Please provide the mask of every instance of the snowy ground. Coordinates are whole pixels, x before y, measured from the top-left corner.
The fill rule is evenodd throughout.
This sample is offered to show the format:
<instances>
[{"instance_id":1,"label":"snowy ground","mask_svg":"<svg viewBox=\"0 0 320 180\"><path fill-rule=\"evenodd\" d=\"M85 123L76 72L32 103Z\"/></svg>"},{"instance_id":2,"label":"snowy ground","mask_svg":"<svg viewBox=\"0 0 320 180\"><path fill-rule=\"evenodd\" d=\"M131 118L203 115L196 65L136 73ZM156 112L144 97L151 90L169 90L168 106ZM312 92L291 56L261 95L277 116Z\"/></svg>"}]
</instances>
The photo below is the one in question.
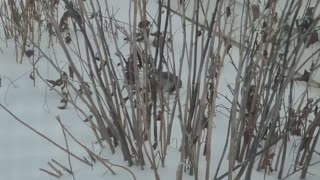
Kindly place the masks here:
<instances>
[{"instance_id":1,"label":"snowy ground","mask_svg":"<svg viewBox=\"0 0 320 180\"><path fill-rule=\"evenodd\" d=\"M4 43L0 42L0 47L4 52L0 54L0 75L2 80L0 90L0 103L13 112L16 116L30 125L38 131L44 134L65 148L65 140L60 126L56 119L58 115L66 127L87 147L112 163L127 167L127 163L122 160L122 156L119 151L114 155L109 152L107 148L102 149L92 141L95 139L86 123L81 122L84 117L71 106L62 111L57 108L60 98L54 91L50 91L48 87L39 79L37 79L36 87L33 87L32 81L29 77L32 68L26 57L21 65L15 62L15 52L13 42L11 40L6 48ZM40 171L38 168L49 169L47 162L50 162L52 158L68 167L68 155L50 143L20 124L0 107L0 179L9 180L19 180L23 179L30 180L38 180L56 179ZM104 167L98 162L92 169L75 159L71 158L71 162L76 180L125 179L132 179L132 176L126 171L121 168L114 166L112 167L118 175L113 175ZM216 116L214 122L212 150L212 170L211 175L214 175L225 142L228 122L228 117L225 116L226 112L222 108L218 108L219 111ZM178 144L174 141L180 141L179 126L176 126L177 130L173 133L173 143L170 145L165 168L160 167L158 171L162 179L175 179L175 175L178 164L179 158ZM222 71L221 83L219 91L227 96L231 97L226 85L228 81L232 85L236 72L227 59ZM143 171L138 167L131 167L130 170L133 171L137 179L154 179L153 172L147 165ZM127 10L122 1L112 1L112 5L117 9L121 6L115 17L119 20L126 21L129 16ZM57 74L44 59L38 65L41 72L47 78L55 78ZM78 145L70 139L68 139L70 151L79 156L89 158L87 153ZM320 164L310 168L308 180L316 180L320 179ZM203 163L200 163L200 175L199 179L204 179L204 174L205 160L202 156ZM263 179L264 172L254 172L252 179ZM176 45L179 50L179 32L180 26L176 26ZM293 163L292 160L294 151L288 154L287 168ZM62 180L70 180L74 178L67 173L63 172ZM318 98L320 94L320 89L313 89L311 95ZM265 177L269 180L276 180L276 172ZM296 91L302 91L304 88L304 83L296 85ZM227 101L220 97L217 104L223 104L229 106ZM225 173L227 168L225 160L219 173ZM156 5L152 5L150 11L155 13L157 8ZM314 162L320 161L320 156L314 156ZM192 179L194 178L186 174L183 179ZM299 173L289 179L299 179ZM182 79L185 84L187 77L183 75ZM43 48L46 52L51 53L50 49ZM184 85L181 90L183 92L187 90ZM177 22L179 22L179 18L172 18ZM59 54L59 59L63 59L63 55ZM61 66L65 63L61 60ZM179 51L176 56L179 57ZM289 143L295 143L293 140Z\"/></svg>"}]
</instances>

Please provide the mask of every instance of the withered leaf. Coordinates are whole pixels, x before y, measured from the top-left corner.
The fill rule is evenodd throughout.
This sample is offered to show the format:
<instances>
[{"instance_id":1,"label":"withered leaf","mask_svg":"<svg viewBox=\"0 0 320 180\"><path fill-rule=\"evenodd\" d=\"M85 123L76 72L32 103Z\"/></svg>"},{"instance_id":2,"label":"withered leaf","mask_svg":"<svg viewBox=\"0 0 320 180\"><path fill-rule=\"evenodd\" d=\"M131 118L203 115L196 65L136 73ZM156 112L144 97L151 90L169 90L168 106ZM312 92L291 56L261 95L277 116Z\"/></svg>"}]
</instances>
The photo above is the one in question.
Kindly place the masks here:
<instances>
[{"instance_id":1,"label":"withered leaf","mask_svg":"<svg viewBox=\"0 0 320 180\"><path fill-rule=\"evenodd\" d=\"M308 82L308 81L310 77L310 72L306 70L304 70L304 74L301 76L293 79L296 81L301 81Z\"/></svg>"},{"instance_id":2,"label":"withered leaf","mask_svg":"<svg viewBox=\"0 0 320 180\"><path fill-rule=\"evenodd\" d=\"M68 103L68 94L66 93L64 93L64 97L61 99L60 104L58 107L58 109L65 109Z\"/></svg>"},{"instance_id":3,"label":"withered leaf","mask_svg":"<svg viewBox=\"0 0 320 180\"><path fill-rule=\"evenodd\" d=\"M200 30L197 31L197 35L199 38L202 34L202 31Z\"/></svg>"},{"instance_id":4,"label":"withered leaf","mask_svg":"<svg viewBox=\"0 0 320 180\"><path fill-rule=\"evenodd\" d=\"M34 73L32 71L29 76L29 77L31 80L35 80Z\"/></svg>"},{"instance_id":5,"label":"withered leaf","mask_svg":"<svg viewBox=\"0 0 320 180\"><path fill-rule=\"evenodd\" d=\"M96 163L96 158L93 156L91 152L87 151L88 154L93 163Z\"/></svg>"},{"instance_id":6,"label":"withered leaf","mask_svg":"<svg viewBox=\"0 0 320 180\"><path fill-rule=\"evenodd\" d=\"M57 84L56 83L56 81L54 80L50 80L46 79L47 82L53 85Z\"/></svg>"},{"instance_id":7,"label":"withered leaf","mask_svg":"<svg viewBox=\"0 0 320 180\"><path fill-rule=\"evenodd\" d=\"M88 116L85 120L84 118L83 122L89 122L89 120L93 118L93 115Z\"/></svg>"},{"instance_id":8,"label":"withered leaf","mask_svg":"<svg viewBox=\"0 0 320 180\"><path fill-rule=\"evenodd\" d=\"M152 146L154 150L156 150L158 145L156 141Z\"/></svg>"}]
</instances>

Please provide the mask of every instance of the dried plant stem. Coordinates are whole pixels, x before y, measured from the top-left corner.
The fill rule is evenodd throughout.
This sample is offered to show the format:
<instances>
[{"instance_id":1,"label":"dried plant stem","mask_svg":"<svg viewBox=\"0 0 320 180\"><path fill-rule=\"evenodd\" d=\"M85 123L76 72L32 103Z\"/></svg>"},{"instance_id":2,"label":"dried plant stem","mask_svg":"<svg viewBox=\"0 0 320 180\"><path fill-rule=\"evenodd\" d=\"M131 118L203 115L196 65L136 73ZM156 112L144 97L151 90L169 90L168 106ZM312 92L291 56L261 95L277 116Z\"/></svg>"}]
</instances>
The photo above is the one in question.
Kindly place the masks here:
<instances>
[{"instance_id":1,"label":"dried plant stem","mask_svg":"<svg viewBox=\"0 0 320 180\"><path fill-rule=\"evenodd\" d=\"M50 175L51 176L55 177L55 178L59 179L61 176L53 173L47 170L40 168L39 169L39 170L44 172Z\"/></svg>"},{"instance_id":2,"label":"dried plant stem","mask_svg":"<svg viewBox=\"0 0 320 180\"><path fill-rule=\"evenodd\" d=\"M87 165L91 167L93 165L84 160L79 157L66 149L59 145L55 142L49 138L32 127L20 119L15 115L8 109L0 103L0 107L1 107L17 121L21 124L29 129L43 138L61 150L68 154L74 158Z\"/></svg>"}]
</instances>

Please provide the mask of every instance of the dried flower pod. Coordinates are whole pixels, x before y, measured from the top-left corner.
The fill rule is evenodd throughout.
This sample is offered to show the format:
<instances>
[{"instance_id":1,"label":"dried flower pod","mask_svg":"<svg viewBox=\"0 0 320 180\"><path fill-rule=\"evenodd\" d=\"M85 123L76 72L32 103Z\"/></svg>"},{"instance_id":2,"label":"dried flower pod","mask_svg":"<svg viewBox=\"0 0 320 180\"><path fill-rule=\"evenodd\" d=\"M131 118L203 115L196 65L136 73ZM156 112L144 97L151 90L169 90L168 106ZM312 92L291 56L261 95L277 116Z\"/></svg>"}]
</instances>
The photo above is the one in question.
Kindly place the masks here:
<instances>
[{"instance_id":1,"label":"dried flower pod","mask_svg":"<svg viewBox=\"0 0 320 180\"><path fill-rule=\"evenodd\" d=\"M25 53L25 55L29 58L34 55L34 50L30 49L31 50L27 50Z\"/></svg>"},{"instance_id":2,"label":"dried flower pod","mask_svg":"<svg viewBox=\"0 0 320 180\"><path fill-rule=\"evenodd\" d=\"M228 5L228 7L226 7L226 16L229 17L231 16L231 9Z\"/></svg>"},{"instance_id":3,"label":"dried flower pod","mask_svg":"<svg viewBox=\"0 0 320 180\"><path fill-rule=\"evenodd\" d=\"M71 33L67 33L67 36L65 37L65 41L67 44L71 44L70 43L72 40L70 34Z\"/></svg>"}]
</instances>

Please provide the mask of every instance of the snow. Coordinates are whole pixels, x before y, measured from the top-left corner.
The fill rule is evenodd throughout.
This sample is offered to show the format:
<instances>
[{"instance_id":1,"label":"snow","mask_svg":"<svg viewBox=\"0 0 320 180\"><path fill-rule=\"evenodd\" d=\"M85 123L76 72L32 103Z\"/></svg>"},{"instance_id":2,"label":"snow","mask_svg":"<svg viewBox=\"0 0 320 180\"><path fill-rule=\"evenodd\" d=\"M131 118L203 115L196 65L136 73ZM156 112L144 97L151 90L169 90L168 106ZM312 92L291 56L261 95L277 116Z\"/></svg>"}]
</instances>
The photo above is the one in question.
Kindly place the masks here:
<instances>
[{"instance_id":1,"label":"snow","mask_svg":"<svg viewBox=\"0 0 320 180\"><path fill-rule=\"evenodd\" d=\"M114 155L106 148L99 147L92 132L86 123L82 122L85 118L78 110L69 104L66 110L59 110L58 107L61 97L36 76L36 84L35 88L29 76L32 71L32 66L25 56L22 64L16 63L14 44L10 39L7 48L1 40L0 47L4 52L0 54L0 75L2 80L0 90L0 103L10 110L19 118L63 147L65 147L65 140L61 127L56 119L59 115L62 122L73 135L91 150L111 163L129 168L138 180L143 179L154 179L154 175L150 165L146 165L144 170L137 166L127 167L127 162L123 161L119 147ZM47 163L53 159L68 167L68 155L49 142L19 123L3 109L0 107L0 179L9 180L18 180L22 179L31 180L49 180L54 178L39 170L39 168L50 169ZM75 179L80 180L90 179L94 180L111 179L120 180L133 178L129 172L120 167L110 166L117 174L113 175L100 163L96 163L92 168L71 157L71 162L74 173ZM218 162L222 153L226 137L228 124L228 112L222 108L218 108L218 112L214 118L212 153L212 165L211 178L215 174ZM179 121L175 121L171 144L168 149L165 167L159 166L158 173L162 179L175 179L176 171L180 159L179 142L181 138ZM226 87L227 83L233 84L236 72L227 57L223 68L219 91L230 98L231 94ZM114 17L121 21L128 21L129 14L127 4L122 1L113 0L109 2L117 12ZM180 58L182 41L180 19L173 16L174 23L173 32L177 32L174 37L176 56ZM45 59L41 59L37 66L44 78L53 79L60 77ZM44 46L43 51L54 57L52 51L56 51L58 64L62 67L66 64L65 57L58 45L53 48L48 48ZM70 151L80 157L90 158L85 150L70 138L68 139ZM319 165L309 168L310 175L307 176L308 180L320 180ZM183 83L181 91L183 101L185 101L187 76L184 70L182 78ZM204 179L205 174L205 157L201 157L199 179ZM254 171L251 179L263 179L264 173ZM219 174L227 172L227 158L225 157ZM157 3L150 3L150 12L157 14ZM218 100L218 105L222 104L229 107L231 105L221 96ZM64 171L61 180L73 180L72 176ZM294 152L288 154L287 167L294 163L292 159ZM296 91L303 91L305 86L302 82L296 85ZM320 94L319 89L312 89L311 95L318 98ZM272 173L264 179L271 180L277 179L277 173ZM313 161L316 162L320 160L320 156L315 155ZM289 179L299 179L299 172ZM194 179L194 177L184 174L184 179ZM234 57L238 56L236 50L231 50ZM183 65L187 70L187 65L185 61ZM121 50L126 51L124 45ZM113 51L116 47L110 47ZM46 38L43 43L47 44ZM77 58L73 53L72 57Z\"/></svg>"}]
</instances>

